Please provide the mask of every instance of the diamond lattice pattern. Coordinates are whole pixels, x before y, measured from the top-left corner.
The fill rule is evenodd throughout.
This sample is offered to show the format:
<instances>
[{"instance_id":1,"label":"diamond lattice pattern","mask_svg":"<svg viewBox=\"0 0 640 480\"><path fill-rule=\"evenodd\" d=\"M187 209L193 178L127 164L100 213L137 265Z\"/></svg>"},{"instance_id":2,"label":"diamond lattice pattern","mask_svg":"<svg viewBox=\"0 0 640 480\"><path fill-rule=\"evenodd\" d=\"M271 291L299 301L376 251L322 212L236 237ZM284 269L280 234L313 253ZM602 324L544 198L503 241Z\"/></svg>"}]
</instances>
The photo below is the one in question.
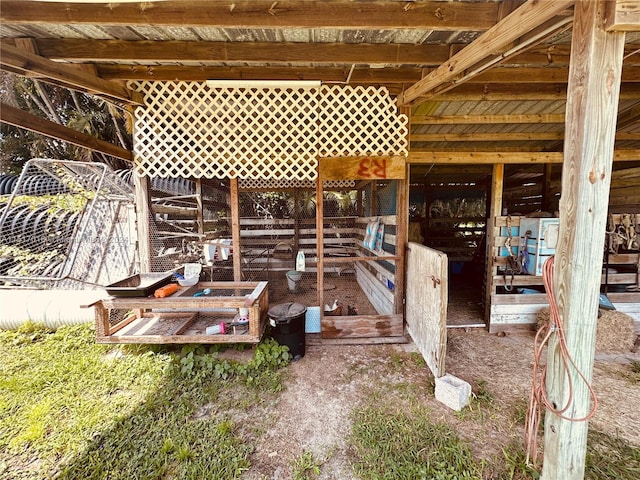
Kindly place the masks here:
<instances>
[{"instance_id":1,"label":"diamond lattice pattern","mask_svg":"<svg viewBox=\"0 0 640 480\"><path fill-rule=\"evenodd\" d=\"M398 114L397 108L386 89L340 86L311 89L278 89L212 88L201 82L131 82L130 88L140 91L145 95L145 106L137 108L134 135L134 150L137 174L164 177L227 178L285 180L316 180L318 157L374 155L407 155L407 116Z\"/></svg>"}]
</instances>

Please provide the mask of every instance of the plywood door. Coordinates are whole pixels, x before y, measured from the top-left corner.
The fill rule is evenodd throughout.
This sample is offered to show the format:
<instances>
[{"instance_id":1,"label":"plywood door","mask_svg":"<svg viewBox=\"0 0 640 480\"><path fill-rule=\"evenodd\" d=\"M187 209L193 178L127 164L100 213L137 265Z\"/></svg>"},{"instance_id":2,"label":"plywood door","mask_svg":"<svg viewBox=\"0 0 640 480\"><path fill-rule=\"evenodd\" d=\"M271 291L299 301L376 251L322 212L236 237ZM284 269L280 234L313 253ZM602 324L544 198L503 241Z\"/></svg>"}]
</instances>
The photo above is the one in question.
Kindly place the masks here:
<instances>
[{"instance_id":1,"label":"plywood door","mask_svg":"<svg viewBox=\"0 0 640 480\"><path fill-rule=\"evenodd\" d=\"M448 259L445 253L421 245L416 243L410 242L407 249L406 262L406 315L407 329L434 376L441 377L445 372L446 338L446 329L448 286Z\"/></svg>"}]
</instances>

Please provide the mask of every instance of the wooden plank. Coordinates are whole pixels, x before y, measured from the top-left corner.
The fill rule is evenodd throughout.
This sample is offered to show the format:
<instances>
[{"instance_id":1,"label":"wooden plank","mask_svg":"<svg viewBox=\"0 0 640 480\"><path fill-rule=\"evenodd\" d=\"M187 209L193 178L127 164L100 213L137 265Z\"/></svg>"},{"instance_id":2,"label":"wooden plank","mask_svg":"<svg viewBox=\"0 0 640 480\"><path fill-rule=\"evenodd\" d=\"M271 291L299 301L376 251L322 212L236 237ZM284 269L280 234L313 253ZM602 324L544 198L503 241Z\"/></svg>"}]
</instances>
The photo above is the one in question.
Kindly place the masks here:
<instances>
[{"instance_id":1,"label":"wooden plank","mask_svg":"<svg viewBox=\"0 0 640 480\"><path fill-rule=\"evenodd\" d=\"M429 368L436 377L441 377L445 372L447 299L448 295L447 258L445 254L410 241L407 248L406 295L406 315L407 329L427 363Z\"/></svg>"},{"instance_id":2,"label":"wooden plank","mask_svg":"<svg viewBox=\"0 0 640 480\"><path fill-rule=\"evenodd\" d=\"M560 164L564 161L562 152L509 152L505 151L487 152L478 151L466 152L438 151L429 151L411 150L407 158L407 163L413 165L426 164L430 165L437 164L521 164L554 163ZM635 150L627 149L614 151L614 161L638 161L640 158L640 150Z\"/></svg>"},{"instance_id":3,"label":"wooden plank","mask_svg":"<svg viewBox=\"0 0 640 480\"><path fill-rule=\"evenodd\" d=\"M0 15L0 22L6 25L17 25L33 23L43 24L88 25L120 25L124 26L171 25L183 27L196 26L240 29L245 28L288 28L305 29L322 28L376 30L392 29L398 27L452 31L465 30L482 31L492 27L497 17L498 5L493 2L464 3L433 1L419 2L408 6L400 2L354 2L348 1L312 2L301 0L275 3L270 0L254 0L232 3L206 1L202 0L185 2L179 0L156 2L90 3L3 0Z\"/></svg>"},{"instance_id":4,"label":"wooden plank","mask_svg":"<svg viewBox=\"0 0 640 480\"><path fill-rule=\"evenodd\" d=\"M513 55L518 50L530 46L532 42L515 43L524 33L529 32L544 24L571 7L573 1L563 0L550 0L543 2L527 2L500 21L470 44L422 79L410 87L398 97L398 105L402 106L410 104L419 98L437 91L445 91L454 87L466 79L478 74L503 60L505 58L494 59L507 50ZM557 24L559 29L566 22L566 18L560 18ZM486 63L478 68L480 62ZM471 73L466 70L473 69Z\"/></svg>"},{"instance_id":5,"label":"wooden plank","mask_svg":"<svg viewBox=\"0 0 640 480\"><path fill-rule=\"evenodd\" d=\"M144 315L141 313L132 313L127 317L110 328L107 333L109 335L113 335L127 326L131 323L135 321Z\"/></svg>"},{"instance_id":6,"label":"wooden plank","mask_svg":"<svg viewBox=\"0 0 640 480\"><path fill-rule=\"evenodd\" d=\"M401 156L364 156L362 157L342 157L320 158L318 167L319 171L319 177L323 180L340 180L347 179L360 180L383 179L403 179L405 176L405 158Z\"/></svg>"},{"instance_id":7,"label":"wooden plank","mask_svg":"<svg viewBox=\"0 0 640 480\"><path fill-rule=\"evenodd\" d=\"M559 478L576 480L584 478L588 423L584 421L574 421L588 415L592 406L592 401L588 388L592 379L599 295L616 124L624 46L624 34L606 32L601 28L605 21L605 1L591 1L575 3L569 83L566 110L566 135L562 176L562 196L560 200L560 230L553 277L559 316L563 321L566 350L573 360L570 377L566 358L562 355L557 331L550 337L546 375L547 401L564 412L563 417L547 408L545 415L543 478ZM581 370L583 378L574 373Z\"/></svg>"},{"instance_id":8,"label":"wooden plank","mask_svg":"<svg viewBox=\"0 0 640 480\"><path fill-rule=\"evenodd\" d=\"M403 317L400 313L390 315L369 315L347 316L324 316L322 326L323 331L322 335L322 339L353 338L382 337L400 337L404 336Z\"/></svg>"},{"instance_id":9,"label":"wooden plank","mask_svg":"<svg viewBox=\"0 0 640 480\"><path fill-rule=\"evenodd\" d=\"M20 109L4 103L0 103L0 121L4 123L35 132L51 138L58 139L85 148L129 161L133 161L133 153L117 145L104 141L92 136L34 115Z\"/></svg>"},{"instance_id":10,"label":"wooden plank","mask_svg":"<svg viewBox=\"0 0 640 480\"><path fill-rule=\"evenodd\" d=\"M232 248L236 252L242 252L241 247L242 247L239 211L239 200L238 179L233 177L230 181L230 195L231 217ZM242 254L233 255L233 271L234 281L240 281L242 278Z\"/></svg>"},{"instance_id":11,"label":"wooden plank","mask_svg":"<svg viewBox=\"0 0 640 480\"><path fill-rule=\"evenodd\" d=\"M324 273L325 267L324 260L324 243L322 240L324 237L324 202L319 200L316 204L316 228L317 232L316 236L317 240L316 248L318 260L316 267L317 267L316 277L317 289L317 305L324 306ZM324 198L323 180L319 175L316 181L316 199L320 199ZM324 309L320 307L321 331L324 319ZM324 336L324 330L320 332Z\"/></svg>"},{"instance_id":12,"label":"wooden plank","mask_svg":"<svg viewBox=\"0 0 640 480\"><path fill-rule=\"evenodd\" d=\"M394 285L394 313L404 315L405 284L406 258L406 248L408 239L409 209L409 196L410 182L405 180L409 178L409 166L405 164L405 179L398 182L396 205L396 218L398 223L396 230L396 238L387 238L386 233L384 240L395 246L395 252L400 255L400 259L394 263L396 269L395 274L390 280ZM410 117L410 112L407 108L403 113Z\"/></svg>"},{"instance_id":13,"label":"wooden plank","mask_svg":"<svg viewBox=\"0 0 640 480\"><path fill-rule=\"evenodd\" d=\"M607 30L620 32L629 31L640 31L640 1L636 0L612 0L605 2L607 11L605 18L605 27Z\"/></svg>"},{"instance_id":14,"label":"wooden plank","mask_svg":"<svg viewBox=\"0 0 640 480\"><path fill-rule=\"evenodd\" d=\"M244 306L248 307L252 306L264 293L267 287L268 282L264 281L260 281L254 289L249 295L245 296L245 301Z\"/></svg>"},{"instance_id":15,"label":"wooden plank","mask_svg":"<svg viewBox=\"0 0 640 480\"><path fill-rule=\"evenodd\" d=\"M486 133L458 133L446 132L430 134L412 134L412 142L454 142L473 141L484 142L482 141L493 142L526 141L543 141L562 140L564 137L564 131L557 132L508 132Z\"/></svg>"},{"instance_id":16,"label":"wooden plank","mask_svg":"<svg viewBox=\"0 0 640 480\"><path fill-rule=\"evenodd\" d=\"M555 123L560 124L564 124L564 114L502 114L498 115L416 115L411 117L411 125L473 125L477 124L481 125L494 124L551 124Z\"/></svg>"},{"instance_id":17,"label":"wooden plank","mask_svg":"<svg viewBox=\"0 0 640 480\"><path fill-rule=\"evenodd\" d=\"M117 101L139 106L144 106L143 94L128 89L117 83L94 76L81 71L25 51L5 43L0 43L0 65L9 67L14 71L19 71L26 75L34 74L43 80L53 79L58 84L66 85L70 88L79 90L87 93L105 97Z\"/></svg>"},{"instance_id":18,"label":"wooden plank","mask_svg":"<svg viewBox=\"0 0 640 480\"><path fill-rule=\"evenodd\" d=\"M418 57L422 65L438 65L449 58L449 49L448 45L432 45L427 51L422 45L394 44L299 43L295 42L233 42L195 41L105 40L59 38L35 39L39 55L56 61L91 62L135 62L144 63L167 62L211 62L276 63L379 64L413 64ZM548 61L546 56L541 56L541 60Z\"/></svg>"},{"instance_id":19,"label":"wooden plank","mask_svg":"<svg viewBox=\"0 0 640 480\"><path fill-rule=\"evenodd\" d=\"M358 284L376 310L379 315L389 315L393 314L394 307L393 302L394 297L391 291L385 286L370 272L365 268L359 264L355 264L356 276L356 280Z\"/></svg>"},{"instance_id":20,"label":"wooden plank","mask_svg":"<svg viewBox=\"0 0 640 480\"><path fill-rule=\"evenodd\" d=\"M136 221L136 229L140 267L140 273L151 272L153 249L151 245L151 219L153 218L151 209L150 180L146 175L142 177L134 173L132 176L134 185Z\"/></svg>"},{"instance_id":21,"label":"wooden plank","mask_svg":"<svg viewBox=\"0 0 640 480\"><path fill-rule=\"evenodd\" d=\"M486 243L487 247L486 254L487 259L483 284L484 316L484 320L490 327L492 319L490 308L492 303L491 298L491 294L496 291L495 285L493 278L497 272L497 267L492 260L496 249L491 247L496 245L496 239L499 234L499 228L493 228L487 225L487 236ZM493 168L492 180L489 203L490 207L489 219L494 219L494 224L497 227L497 220L502 212L502 202L504 183L504 165L500 164L496 164Z\"/></svg>"}]
</instances>

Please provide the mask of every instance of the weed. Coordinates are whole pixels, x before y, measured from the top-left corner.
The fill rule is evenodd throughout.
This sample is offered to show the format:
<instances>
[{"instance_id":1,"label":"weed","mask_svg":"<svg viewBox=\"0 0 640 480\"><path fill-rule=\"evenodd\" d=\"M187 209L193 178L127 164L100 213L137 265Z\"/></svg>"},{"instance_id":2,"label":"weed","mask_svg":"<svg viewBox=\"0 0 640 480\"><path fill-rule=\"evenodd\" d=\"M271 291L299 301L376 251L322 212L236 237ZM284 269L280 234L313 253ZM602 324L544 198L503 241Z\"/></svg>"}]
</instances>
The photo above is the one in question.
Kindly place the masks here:
<instances>
[{"instance_id":1,"label":"weed","mask_svg":"<svg viewBox=\"0 0 640 480\"><path fill-rule=\"evenodd\" d=\"M540 477L539 472L532 468L526 461L526 453L521 443L515 443L515 442L502 449L503 458L501 462L495 462L496 465L501 465L497 469L501 471L500 478L511 480L516 479L536 479Z\"/></svg>"},{"instance_id":2,"label":"weed","mask_svg":"<svg viewBox=\"0 0 640 480\"><path fill-rule=\"evenodd\" d=\"M452 428L444 424L438 424L431 422L423 410L417 408L404 412L389 412L387 408L365 407L355 413L349 441L352 447L354 470L361 479L383 478L388 479L426 478L433 479L480 479L482 475L482 466L477 464L470 451L459 439Z\"/></svg>"},{"instance_id":3,"label":"weed","mask_svg":"<svg viewBox=\"0 0 640 480\"><path fill-rule=\"evenodd\" d=\"M485 380L478 380L476 390L471 394L471 398L467 407L459 411L455 412L456 417L462 420L469 420L473 419L479 421L485 421L488 413L492 411L494 404L494 395L487 389Z\"/></svg>"},{"instance_id":4,"label":"weed","mask_svg":"<svg viewBox=\"0 0 640 480\"><path fill-rule=\"evenodd\" d=\"M256 403L264 400L265 392L281 390L283 374L278 369L289 362L289 352L269 340L256 348L258 355L246 365L220 360L216 350L189 345L179 353L173 348L151 347L116 347L95 344L95 331L92 324L62 327L54 332L36 324L25 324L20 329L0 332L0 347L3 351L3 360L0 364L0 477L29 480L54 477L64 480L108 478L114 480L137 478L238 478L249 466L249 457L254 448L246 438L240 439L232 422L224 418L208 417L202 422L194 414L208 404L219 405L242 389L251 389L242 398Z\"/></svg>"},{"instance_id":5,"label":"weed","mask_svg":"<svg viewBox=\"0 0 640 480\"><path fill-rule=\"evenodd\" d=\"M293 469L292 480L314 480L320 473L321 462L317 461L314 457L313 453L305 450L301 456L292 460L291 464Z\"/></svg>"},{"instance_id":6,"label":"weed","mask_svg":"<svg viewBox=\"0 0 640 480\"><path fill-rule=\"evenodd\" d=\"M632 446L623 439L611 436L591 429L588 434L587 447L587 453L585 467L585 478L592 480L619 479L634 479L639 477L640 471L640 448Z\"/></svg>"}]
</instances>

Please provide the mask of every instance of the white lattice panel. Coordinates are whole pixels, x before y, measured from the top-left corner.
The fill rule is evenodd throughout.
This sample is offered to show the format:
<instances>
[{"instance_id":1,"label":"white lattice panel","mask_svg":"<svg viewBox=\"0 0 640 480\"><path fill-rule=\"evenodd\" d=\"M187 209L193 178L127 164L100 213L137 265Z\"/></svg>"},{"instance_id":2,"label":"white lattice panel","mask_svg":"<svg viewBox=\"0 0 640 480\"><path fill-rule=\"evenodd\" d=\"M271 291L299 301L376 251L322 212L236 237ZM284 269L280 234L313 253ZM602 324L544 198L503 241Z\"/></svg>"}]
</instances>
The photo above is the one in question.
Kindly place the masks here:
<instances>
[{"instance_id":1,"label":"white lattice panel","mask_svg":"<svg viewBox=\"0 0 640 480\"><path fill-rule=\"evenodd\" d=\"M319 123L319 157L407 155L408 120L406 116L398 114L396 105L386 88L364 87L323 86L319 102L320 106Z\"/></svg>"},{"instance_id":2,"label":"white lattice panel","mask_svg":"<svg viewBox=\"0 0 640 480\"><path fill-rule=\"evenodd\" d=\"M137 108L134 135L134 151L137 174L160 177L232 178L313 181L317 176L317 159L321 156L407 155L407 117L397 113L397 108L386 89L341 86L316 89L276 89L212 88L201 82L133 82L128 86L144 93L146 106Z\"/></svg>"}]
</instances>

